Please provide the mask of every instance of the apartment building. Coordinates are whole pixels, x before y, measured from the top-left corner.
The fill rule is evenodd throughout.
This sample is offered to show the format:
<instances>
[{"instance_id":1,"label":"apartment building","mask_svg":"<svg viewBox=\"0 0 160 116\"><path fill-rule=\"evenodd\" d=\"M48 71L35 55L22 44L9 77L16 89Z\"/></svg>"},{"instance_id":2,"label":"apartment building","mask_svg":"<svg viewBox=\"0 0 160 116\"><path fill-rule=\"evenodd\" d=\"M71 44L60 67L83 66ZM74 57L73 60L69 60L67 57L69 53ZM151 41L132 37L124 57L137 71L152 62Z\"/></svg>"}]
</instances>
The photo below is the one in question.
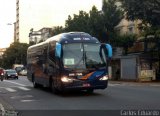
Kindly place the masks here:
<instances>
[{"instance_id":1,"label":"apartment building","mask_svg":"<svg viewBox=\"0 0 160 116\"><path fill-rule=\"evenodd\" d=\"M29 35L29 43L34 42L35 44L39 43L42 39L42 38L41 34L42 35L41 31L35 31L32 29L31 28Z\"/></svg>"},{"instance_id":2,"label":"apartment building","mask_svg":"<svg viewBox=\"0 0 160 116\"><path fill-rule=\"evenodd\" d=\"M15 29L14 33L15 33L14 43L15 42L19 42L19 0L16 0L16 22L14 23Z\"/></svg>"},{"instance_id":3,"label":"apartment building","mask_svg":"<svg viewBox=\"0 0 160 116\"><path fill-rule=\"evenodd\" d=\"M33 18L31 17L33 13L31 11L31 6L29 6L33 3L31 3L27 0L16 0L16 15L15 30L15 37L14 41L16 42L25 43L29 43L28 38L28 34L30 30L31 26L31 20L33 20Z\"/></svg>"},{"instance_id":4,"label":"apartment building","mask_svg":"<svg viewBox=\"0 0 160 116\"><path fill-rule=\"evenodd\" d=\"M140 20L131 21L125 20L127 19L122 19L120 23L115 27L116 32L120 34L121 35L130 34L134 34L138 35L142 32L141 31L138 27L141 22Z\"/></svg>"},{"instance_id":5,"label":"apartment building","mask_svg":"<svg viewBox=\"0 0 160 116\"><path fill-rule=\"evenodd\" d=\"M29 43L33 42L37 44L38 43L42 41L44 41L48 39L49 37L53 36L52 28L45 27L43 28L39 29L41 30L35 31L34 32L33 27L30 31L29 36Z\"/></svg>"},{"instance_id":6,"label":"apartment building","mask_svg":"<svg viewBox=\"0 0 160 116\"><path fill-rule=\"evenodd\" d=\"M41 33L41 37L42 41L44 41L48 39L49 37L53 36L52 32L52 28L45 27L39 30Z\"/></svg>"}]
</instances>

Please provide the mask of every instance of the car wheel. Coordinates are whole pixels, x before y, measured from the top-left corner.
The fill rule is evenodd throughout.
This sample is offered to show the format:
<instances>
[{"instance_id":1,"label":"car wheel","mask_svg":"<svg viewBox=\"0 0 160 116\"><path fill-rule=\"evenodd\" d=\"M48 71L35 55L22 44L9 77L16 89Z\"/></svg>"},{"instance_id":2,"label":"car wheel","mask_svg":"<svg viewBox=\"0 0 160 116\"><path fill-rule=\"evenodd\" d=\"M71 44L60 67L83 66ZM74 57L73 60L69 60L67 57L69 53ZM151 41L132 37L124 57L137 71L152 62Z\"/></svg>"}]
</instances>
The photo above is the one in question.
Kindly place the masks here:
<instances>
[{"instance_id":1,"label":"car wheel","mask_svg":"<svg viewBox=\"0 0 160 116\"><path fill-rule=\"evenodd\" d=\"M1 81L3 81L3 77L0 77L1 79Z\"/></svg>"}]
</instances>

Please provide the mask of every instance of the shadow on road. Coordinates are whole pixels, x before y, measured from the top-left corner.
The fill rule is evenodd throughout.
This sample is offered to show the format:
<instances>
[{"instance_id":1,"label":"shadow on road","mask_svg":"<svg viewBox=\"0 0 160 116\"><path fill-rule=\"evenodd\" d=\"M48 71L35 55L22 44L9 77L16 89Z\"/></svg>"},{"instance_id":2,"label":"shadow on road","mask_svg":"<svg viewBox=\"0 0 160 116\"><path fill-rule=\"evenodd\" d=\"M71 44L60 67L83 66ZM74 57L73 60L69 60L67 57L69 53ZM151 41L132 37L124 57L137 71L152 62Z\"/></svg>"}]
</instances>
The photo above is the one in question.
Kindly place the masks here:
<instances>
[{"instance_id":1,"label":"shadow on road","mask_svg":"<svg viewBox=\"0 0 160 116\"><path fill-rule=\"evenodd\" d=\"M56 94L55 94L52 92L51 91L49 88L40 86L41 87L36 88L37 90L41 90L41 91L49 93L55 95L62 97L86 97L97 96L101 96L102 94L94 92L93 93L89 93L86 91L77 91L75 90L71 91L67 91Z\"/></svg>"}]
</instances>

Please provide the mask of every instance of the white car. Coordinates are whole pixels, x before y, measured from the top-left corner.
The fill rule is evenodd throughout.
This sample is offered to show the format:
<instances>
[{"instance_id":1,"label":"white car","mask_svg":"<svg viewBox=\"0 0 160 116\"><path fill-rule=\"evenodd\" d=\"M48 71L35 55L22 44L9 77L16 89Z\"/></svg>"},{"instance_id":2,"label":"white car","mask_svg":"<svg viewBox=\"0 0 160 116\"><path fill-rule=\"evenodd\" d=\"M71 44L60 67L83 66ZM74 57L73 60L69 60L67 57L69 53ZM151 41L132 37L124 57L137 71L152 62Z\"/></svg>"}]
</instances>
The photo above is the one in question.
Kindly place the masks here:
<instances>
[{"instance_id":1,"label":"white car","mask_svg":"<svg viewBox=\"0 0 160 116\"><path fill-rule=\"evenodd\" d=\"M18 73L21 75L26 76L27 74L27 70L25 69L23 70L22 70Z\"/></svg>"}]
</instances>

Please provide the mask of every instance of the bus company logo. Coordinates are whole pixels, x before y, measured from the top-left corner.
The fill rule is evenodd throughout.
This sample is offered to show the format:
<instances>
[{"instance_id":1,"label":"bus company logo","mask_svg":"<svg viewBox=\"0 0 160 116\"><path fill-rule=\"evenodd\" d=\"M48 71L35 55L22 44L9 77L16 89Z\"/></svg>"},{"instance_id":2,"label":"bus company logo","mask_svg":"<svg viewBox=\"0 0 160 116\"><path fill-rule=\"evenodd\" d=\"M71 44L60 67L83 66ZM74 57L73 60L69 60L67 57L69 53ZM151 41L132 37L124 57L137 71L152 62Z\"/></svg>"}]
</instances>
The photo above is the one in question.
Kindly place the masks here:
<instances>
[{"instance_id":1,"label":"bus company logo","mask_svg":"<svg viewBox=\"0 0 160 116\"><path fill-rule=\"evenodd\" d=\"M84 41L90 40L90 38L86 38L85 37L81 38L74 38L72 39L76 41L79 40L86 40Z\"/></svg>"},{"instance_id":2,"label":"bus company logo","mask_svg":"<svg viewBox=\"0 0 160 116\"><path fill-rule=\"evenodd\" d=\"M80 73L69 73L69 76L82 76L84 74Z\"/></svg>"},{"instance_id":3,"label":"bus company logo","mask_svg":"<svg viewBox=\"0 0 160 116\"><path fill-rule=\"evenodd\" d=\"M75 73L70 73L69 76L75 76Z\"/></svg>"},{"instance_id":4,"label":"bus company logo","mask_svg":"<svg viewBox=\"0 0 160 116\"><path fill-rule=\"evenodd\" d=\"M82 38L82 40L90 40L90 38Z\"/></svg>"},{"instance_id":5,"label":"bus company logo","mask_svg":"<svg viewBox=\"0 0 160 116\"><path fill-rule=\"evenodd\" d=\"M81 40L81 38L73 38L73 40Z\"/></svg>"}]
</instances>

